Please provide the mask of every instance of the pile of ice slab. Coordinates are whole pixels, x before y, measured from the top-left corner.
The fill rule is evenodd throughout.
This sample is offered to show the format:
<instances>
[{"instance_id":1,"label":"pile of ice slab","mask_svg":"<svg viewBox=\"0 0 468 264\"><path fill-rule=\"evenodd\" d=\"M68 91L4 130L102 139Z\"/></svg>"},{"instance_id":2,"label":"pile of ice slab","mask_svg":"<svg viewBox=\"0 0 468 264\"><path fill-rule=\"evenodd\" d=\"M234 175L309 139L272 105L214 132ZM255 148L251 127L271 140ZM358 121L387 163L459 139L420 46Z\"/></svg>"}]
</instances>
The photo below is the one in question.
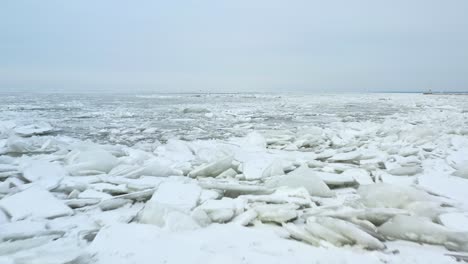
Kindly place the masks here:
<instances>
[{"instance_id":1,"label":"pile of ice slab","mask_svg":"<svg viewBox=\"0 0 468 264\"><path fill-rule=\"evenodd\" d=\"M459 128L467 124L468 112L453 111L443 114L434 111L432 116L395 115L379 121L341 122L323 127L313 126L287 131L254 131L242 137L214 140L185 141L173 138L151 150L120 145L102 145L65 137L51 136L52 127L47 124L25 126L1 125L0 154L0 263L283 263L288 262L315 263L399 263L403 261L419 263L444 263L464 259L468 248L468 173L468 132ZM206 109L186 108L184 114L207 113Z\"/></svg>"}]
</instances>

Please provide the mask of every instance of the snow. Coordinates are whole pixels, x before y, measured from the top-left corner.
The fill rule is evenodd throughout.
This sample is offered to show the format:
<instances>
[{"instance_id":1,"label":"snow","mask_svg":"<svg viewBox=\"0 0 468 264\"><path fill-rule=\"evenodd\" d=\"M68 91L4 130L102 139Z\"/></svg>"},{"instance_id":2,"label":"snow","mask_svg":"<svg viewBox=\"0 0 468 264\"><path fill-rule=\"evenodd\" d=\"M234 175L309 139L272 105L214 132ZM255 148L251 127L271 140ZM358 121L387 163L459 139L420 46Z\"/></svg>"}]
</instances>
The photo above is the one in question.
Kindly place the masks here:
<instances>
[{"instance_id":1,"label":"snow","mask_svg":"<svg viewBox=\"0 0 468 264\"><path fill-rule=\"evenodd\" d=\"M96 253L96 263L137 263L141 264L150 263L263 263L284 263L290 261L297 263L310 263L311 260L320 263L345 263L349 260L359 261L361 263L375 263L380 258L370 255L366 256L353 251L345 251L340 254L334 254L337 250L312 247L298 242L283 239L270 232L239 227L235 225L212 225L206 228L193 231L187 231L176 234L167 233L153 226L136 224L128 225L114 225L101 230L89 248L90 254Z\"/></svg>"}]
</instances>

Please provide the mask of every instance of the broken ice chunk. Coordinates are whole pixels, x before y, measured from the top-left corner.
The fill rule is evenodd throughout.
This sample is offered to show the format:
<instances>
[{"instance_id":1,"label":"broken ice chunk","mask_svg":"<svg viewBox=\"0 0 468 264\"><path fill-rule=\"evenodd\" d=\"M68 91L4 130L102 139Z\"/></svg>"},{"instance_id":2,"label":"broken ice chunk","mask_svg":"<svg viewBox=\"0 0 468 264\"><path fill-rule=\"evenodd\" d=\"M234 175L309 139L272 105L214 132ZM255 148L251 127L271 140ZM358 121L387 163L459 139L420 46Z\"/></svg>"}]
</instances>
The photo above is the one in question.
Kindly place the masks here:
<instances>
[{"instance_id":1,"label":"broken ice chunk","mask_svg":"<svg viewBox=\"0 0 468 264\"><path fill-rule=\"evenodd\" d=\"M409 166L405 167L401 166L403 167L399 167L388 170L388 173L398 176L412 176L417 174L423 172L422 168L419 166Z\"/></svg>"},{"instance_id":2,"label":"broken ice chunk","mask_svg":"<svg viewBox=\"0 0 468 264\"><path fill-rule=\"evenodd\" d=\"M64 200L64 203L68 206L75 209L76 208L81 208L87 206L94 205L100 202L100 199L96 199L90 198L88 199L76 199Z\"/></svg>"},{"instance_id":3,"label":"broken ice chunk","mask_svg":"<svg viewBox=\"0 0 468 264\"><path fill-rule=\"evenodd\" d=\"M105 200L99 203L99 206L103 212L104 211L113 210L121 207L129 203L131 203L131 200L127 199L118 198L115 198L111 199Z\"/></svg>"},{"instance_id":4,"label":"broken ice chunk","mask_svg":"<svg viewBox=\"0 0 468 264\"><path fill-rule=\"evenodd\" d=\"M351 177L360 185L364 185L373 184L374 182L371 177L369 172L366 170L358 168L359 169L349 169L344 171L341 175L347 177Z\"/></svg>"},{"instance_id":5,"label":"broken ice chunk","mask_svg":"<svg viewBox=\"0 0 468 264\"><path fill-rule=\"evenodd\" d=\"M298 217L297 208L298 210L299 206L292 204L267 204L263 205L258 205L253 208L258 213L258 219L264 222L270 222L283 223L294 219Z\"/></svg>"},{"instance_id":6,"label":"broken ice chunk","mask_svg":"<svg viewBox=\"0 0 468 264\"><path fill-rule=\"evenodd\" d=\"M273 192L274 190L261 186L257 184L249 184L236 181L204 180L199 182L200 186L205 189L211 189L222 190L230 193L230 197L242 194L268 194Z\"/></svg>"},{"instance_id":7,"label":"broken ice chunk","mask_svg":"<svg viewBox=\"0 0 468 264\"><path fill-rule=\"evenodd\" d=\"M192 170L189 174L190 177L215 177L219 175L228 169L232 167L233 158L232 156L228 156L223 158L207 164L202 165Z\"/></svg>"},{"instance_id":8,"label":"broken ice chunk","mask_svg":"<svg viewBox=\"0 0 468 264\"><path fill-rule=\"evenodd\" d=\"M80 171L97 171L106 173L110 172L117 164L119 160L109 152L102 149L93 149L89 150L80 151L77 153L70 153L71 157L67 169L72 175L76 175L80 173Z\"/></svg>"},{"instance_id":9,"label":"broken ice chunk","mask_svg":"<svg viewBox=\"0 0 468 264\"><path fill-rule=\"evenodd\" d=\"M13 221L28 218L53 218L73 214L73 210L67 206L61 201L54 197L51 193L36 186L33 186L20 192L4 198L0 202L0 207L8 213Z\"/></svg>"},{"instance_id":10,"label":"broken ice chunk","mask_svg":"<svg viewBox=\"0 0 468 264\"><path fill-rule=\"evenodd\" d=\"M88 189L78 194L78 198L83 199L109 199L113 197L110 194L98 191L92 189Z\"/></svg>"},{"instance_id":11,"label":"broken ice chunk","mask_svg":"<svg viewBox=\"0 0 468 264\"><path fill-rule=\"evenodd\" d=\"M0 227L0 241L24 239L41 236L54 235L62 236L66 232L58 230L52 230L48 229L45 222L38 222L27 220L16 221L16 222L1 224Z\"/></svg>"},{"instance_id":12,"label":"broken ice chunk","mask_svg":"<svg viewBox=\"0 0 468 264\"><path fill-rule=\"evenodd\" d=\"M284 175L283 162L280 161L282 160L274 160L269 166L265 168L262 174L262 178L266 178L268 177Z\"/></svg>"},{"instance_id":13,"label":"broken ice chunk","mask_svg":"<svg viewBox=\"0 0 468 264\"><path fill-rule=\"evenodd\" d=\"M190 107L185 108L181 111L185 114L188 113L208 113L211 111L207 109L202 107L196 106L192 106Z\"/></svg>"},{"instance_id":14,"label":"broken ice chunk","mask_svg":"<svg viewBox=\"0 0 468 264\"><path fill-rule=\"evenodd\" d=\"M355 225L346 221L329 217L317 217L316 222L330 229L334 230L334 231L356 243L356 244L368 249L375 250L375 249L382 250L386 246L377 239L361 229Z\"/></svg>"},{"instance_id":15,"label":"broken ice chunk","mask_svg":"<svg viewBox=\"0 0 468 264\"><path fill-rule=\"evenodd\" d=\"M140 176L144 174L142 173L144 169L142 166L136 164L132 165L124 164L120 164L110 170L108 174L110 176L116 176L128 178L132 178L131 179L140 177Z\"/></svg>"},{"instance_id":16,"label":"broken ice chunk","mask_svg":"<svg viewBox=\"0 0 468 264\"><path fill-rule=\"evenodd\" d=\"M53 129L51 125L45 122L41 122L41 123L34 124L17 127L13 131L18 135L25 137L27 137L35 135L44 135L49 133L53 131Z\"/></svg>"},{"instance_id":17,"label":"broken ice chunk","mask_svg":"<svg viewBox=\"0 0 468 264\"><path fill-rule=\"evenodd\" d=\"M13 241L4 241L4 242L0 244L0 256L8 255L11 254L24 250L28 250L37 247L41 246L59 237L59 235L44 235L46 236L33 237L33 238L17 240ZM14 263L13 261L12 259L12 263ZM3 262L0 261L2 264Z\"/></svg>"},{"instance_id":18,"label":"broken ice chunk","mask_svg":"<svg viewBox=\"0 0 468 264\"><path fill-rule=\"evenodd\" d=\"M362 155L360 151L350 151L352 152L339 153L335 154L331 157L329 159L330 161L345 162L354 162L359 160Z\"/></svg>"},{"instance_id":19,"label":"broken ice chunk","mask_svg":"<svg viewBox=\"0 0 468 264\"><path fill-rule=\"evenodd\" d=\"M451 229L458 231L463 231L468 232L468 216L467 214L457 213L445 213L447 214L442 214L438 216L438 219L441 224Z\"/></svg>"},{"instance_id":20,"label":"broken ice chunk","mask_svg":"<svg viewBox=\"0 0 468 264\"><path fill-rule=\"evenodd\" d=\"M0 210L0 224L6 223L9 222L9 219L5 212L2 210Z\"/></svg>"},{"instance_id":21,"label":"broken ice chunk","mask_svg":"<svg viewBox=\"0 0 468 264\"><path fill-rule=\"evenodd\" d=\"M426 218L423 218L415 216L398 215L393 218L378 228L378 232L388 237L413 241L425 243L443 245L449 249L464 251L468 251L468 232L455 232L441 225L432 222Z\"/></svg>"},{"instance_id":22,"label":"broken ice chunk","mask_svg":"<svg viewBox=\"0 0 468 264\"><path fill-rule=\"evenodd\" d=\"M452 175L467 179L468 179L468 160L454 164L453 166L456 170Z\"/></svg>"},{"instance_id":23,"label":"broken ice chunk","mask_svg":"<svg viewBox=\"0 0 468 264\"><path fill-rule=\"evenodd\" d=\"M220 198L223 196L221 191L208 189L203 189L199 198L199 202L202 203L203 203L208 200L215 200Z\"/></svg>"},{"instance_id":24,"label":"broken ice chunk","mask_svg":"<svg viewBox=\"0 0 468 264\"><path fill-rule=\"evenodd\" d=\"M45 161L36 160L24 166L23 171L23 178L46 189L50 190L56 188L62 180L67 174L66 170L61 166L57 164Z\"/></svg>"},{"instance_id":25,"label":"broken ice chunk","mask_svg":"<svg viewBox=\"0 0 468 264\"><path fill-rule=\"evenodd\" d=\"M307 190L303 187L297 188L293 188L295 189L285 187L281 187L276 190L273 194L265 195L258 195L260 194L252 195L246 195L238 196L251 203L256 202L268 203L273 204L296 204L302 207L313 207L314 205Z\"/></svg>"},{"instance_id":26,"label":"broken ice chunk","mask_svg":"<svg viewBox=\"0 0 468 264\"><path fill-rule=\"evenodd\" d=\"M16 172L17 170L17 166L9 164L1 164L0 162L0 173L9 172Z\"/></svg>"},{"instance_id":27,"label":"broken ice chunk","mask_svg":"<svg viewBox=\"0 0 468 264\"><path fill-rule=\"evenodd\" d=\"M423 217L428 217L426 218L433 220L431 221L435 221L437 220L439 215L447 212L449 208L445 207L442 207L442 203L440 202L426 201L415 201L408 204L403 208L415 215Z\"/></svg>"},{"instance_id":28,"label":"broken ice chunk","mask_svg":"<svg viewBox=\"0 0 468 264\"><path fill-rule=\"evenodd\" d=\"M402 209L408 204L415 201L436 201L432 196L425 192L408 186L402 186L394 185L386 183L375 183L377 184L359 186L357 192L361 197L361 201L367 206L376 208L380 207L387 208L398 208Z\"/></svg>"},{"instance_id":29,"label":"broken ice chunk","mask_svg":"<svg viewBox=\"0 0 468 264\"><path fill-rule=\"evenodd\" d=\"M319 240L310 233L305 230L304 231L304 227L298 226L292 223L283 223L282 225L289 233L292 238L308 243L315 246L319 246L320 244Z\"/></svg>"},{"instance_id":30,"label":"broken ice chunk","mask_svg":"<svg viewBox=\"0 0 468 264\"><path fill-rule=\"evenodd\" d=\"M288 174L284 176L274 177L270 179L266 182L266 186L274 188L283 186L293 188L303 187L313 196L330 197L334 196L334 194L321 178L315 175L315 171L311 169L306 166L301 166L301 167Z\"/></svg>"},{"instance_id":31,"label":"broken ice chunk","mask_svg":"<svg viewBox=\"0 0 468 264\"><path fill-rule=\"evenodd\" d=\"M316 237L320 238L333 244L333 245L340 246L346 244L352 244L352 241L338 233L333 230L319 224L312 218L309 218L305 227L306 232L307 231Z\"/></svg>"},{"instance_id":32,"label":"broken ice chunk","mask_svg":"<svg viewBox=\"0 0 468 264\"><path fill-rule=\"evenodd\" d=\"M249 224L254 220L255 220L258 215L256 211L251 209L249 210L248 210L235 217L232 221L232 222L243 226L247 226Z\"/></svg>"},{"instance_id":33,"label":"broken ice chunk","mask_svg":"<svg viewBox=\"0 0 468 264\"><path fill-rule=\"evenodd\" d=\"M353 177L351 175L347 174L341 174L331 173L316 171L315 174L321 178L328 186L332 188L335 187L343 187L356 185L357 183Z\"/></svg>"},{"instance_id":34,"label":"broken ice chunk","mask_svg":"<svg viewBox=\"0 0 468 264\"><path fill-rule=\"evenodd\" d=\"M201 193L201 189L197 184L193 183L169 182L163 182L151 198L146 204L143 210L140 218L140 222L144 223L157 225L161 227L165 225L165 218L168 213L172 211L178 211L187 214L197 205Z\"/></svg>"},{"instance_id":35,"label":"broken ice chunk","mask_svg":"<svg viewBox=\"0 0 468 264\"><path fill-rule=\"evenodd\" d=\"M218 175L218 178L234 178L237 174L237 172L232 168L230 168Z\"/></svg>"},{"instance_id":36,"label":"broken ice chunk","mask_svg":"<svg viewBox=\"0 0 468 264\"><path fill-rule=\"evenodd\" d=\"M152 176L164 177L171 176L179 176L183 174L181 170L176 169L172 168L170 161L168 160L163 159L159 158L153 158L148 160L144 163L144 167L141 175Z\"/></svg>"},{"instance_id":37,"label":"broken ice chunk","mask_svg":"<svg viewBox=\"0 0 468 264\"><path fill-rule=\"evenodd\" d=\"M236 205L233 199L229 198L224 198L220 200L209 200L202 204L198 208L204 211L208 215L212 222L222 223L230 221L234 217L236 209Z\"/></svg>"},{"instance_id":38,"label":"broken ice chunk","mask_svg":"<svg viewBox=\"0 0 468 264\"><path fill-rule=\"evenodd\" d=\"M419 149L418 148L410 147L404 147L399 150L399 155L403 156L404 157L413 156L411 155L416 155L419 151Z\"/></svg>"},{"instance_id":39,"label":"broken ice chunk","mask_svg":"<svg viewBox=\"0 0 468 264\"><path fill-rule=\"evenodd\" d=\"M255 131L250 133L249 133L242 142L243 144L244 149L253 150L259 149L257 150L265 149L267 145L266 139L259 133Z\"/></svg>"},{"instance_id":40,"label":"broken ice chunk","mask_svg":"<svg viewBox=\"0 0 468 264\"><path fill-rule=\"evenodd\" d=\"M166 215L165 220L166 224L164 228L167 230L174 232L180 231L184 231L193 230L200 228L200 225L189 215L176 211L171 211Z\"/></svg>"}]
</instances>

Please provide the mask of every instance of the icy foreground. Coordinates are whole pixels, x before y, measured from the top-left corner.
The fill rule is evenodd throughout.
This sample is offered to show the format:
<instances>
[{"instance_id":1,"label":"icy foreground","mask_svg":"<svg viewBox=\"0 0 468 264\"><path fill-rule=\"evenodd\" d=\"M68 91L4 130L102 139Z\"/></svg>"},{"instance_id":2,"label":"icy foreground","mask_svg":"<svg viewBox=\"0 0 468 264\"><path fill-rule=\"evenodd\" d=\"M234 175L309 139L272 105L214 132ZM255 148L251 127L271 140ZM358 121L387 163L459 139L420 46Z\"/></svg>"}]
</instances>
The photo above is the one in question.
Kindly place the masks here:
<instances>
[{"instance_id":1,"label":"icy foreground","mask_svg":"<svg viewBox=\"0 0 468 264\"><path fill-rule=\"evenodd\" d=\"M378 104L408 109L378 118L349 120L345 116L340 120L326 123L277 121L261 126L248 119L243 126L237 123L236 135L210 140L181 140L177 134L162 143L157 141L131 144L109 144L61 135L61 125L43 121L32 123L19 114L17 119L11 119L12 113L7 113L0 122L0 263L275 263L453 263L468 257L468 104L458 98L430 96L375 95L364 98L374 103L375 112L382 111ZM230 120L244 119L257 106L253 104L234 114L223 108L210 109L209 104L178 106L180 118L199 119L201 124L217 126ZM332 97L321 103L353 103L363 98L348 96ZM286 98L273 98L283 104L292 103ZM315 114L302 111L297 113L302 118ZM149 134L157 132L148 128L140 133ZM121 122L120 131L125 131L126 120ZM272 98L256 98L260 104ZM266 117L274 113L261 113Z\"/></svg>"}]
</instances>

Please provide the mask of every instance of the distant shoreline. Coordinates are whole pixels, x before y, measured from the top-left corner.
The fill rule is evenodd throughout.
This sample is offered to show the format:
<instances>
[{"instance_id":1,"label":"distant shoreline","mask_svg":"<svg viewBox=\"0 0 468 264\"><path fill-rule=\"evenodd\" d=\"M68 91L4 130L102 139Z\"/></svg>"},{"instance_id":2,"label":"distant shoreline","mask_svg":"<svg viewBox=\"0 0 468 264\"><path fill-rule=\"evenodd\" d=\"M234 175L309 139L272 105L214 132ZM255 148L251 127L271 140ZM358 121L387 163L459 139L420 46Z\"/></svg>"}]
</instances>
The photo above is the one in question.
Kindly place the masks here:
<instances>
[{"instance_id":1,"label":"distant shoreline","mask_svg":"<svg viewBox=\"0 0 468 264\"><path fill-rule=\"evenodd\" d=\"M444 92L440 93L432 93L424 92L423 95L468 95L468 92L456 92L442 93Z\"/></svg>"}]
</instances>

